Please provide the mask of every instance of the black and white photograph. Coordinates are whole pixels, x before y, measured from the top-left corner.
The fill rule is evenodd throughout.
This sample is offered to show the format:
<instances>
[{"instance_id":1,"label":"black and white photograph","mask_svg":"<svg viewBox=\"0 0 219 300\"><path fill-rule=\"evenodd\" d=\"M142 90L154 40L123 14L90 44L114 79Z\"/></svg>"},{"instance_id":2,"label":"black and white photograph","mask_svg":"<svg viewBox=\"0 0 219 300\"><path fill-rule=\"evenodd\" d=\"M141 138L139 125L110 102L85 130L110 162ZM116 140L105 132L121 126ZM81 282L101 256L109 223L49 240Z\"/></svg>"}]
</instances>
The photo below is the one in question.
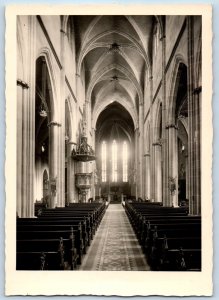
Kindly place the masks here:
<instances>
[{"instance_id":1,"label":"black and white photograph","mask_svg":"<svg viewBox=\"0 0 219 300\"><path fill-rule=\"evenodd\" d=\"M82 283L84 277L107 278L108 274L115 274L114 280L124 275L121 286L130 284L124 278L130 275L133 283L140 277L156 281L161 276L185 283L179 289L179 294L189 295L189 275L194 283L194 290L203 289L203 276L206 271L206 294L210 294L212 246L211 235L211 180L210 176L211 152L211 74L211 66L206 68L211 59L211 54L206 54L211 47L208 43L207 31L211 37L211 10L209 6L193 6L179 10L154 8L145 6L137 10L114 6L112 11L103 6L100 14L97 9L65 9L56 7L55 13L48 7L36 7L31 14L15 5L18 10L8 9L8 15L13 16L7 36L14 42L6 71L12 72L7 89L15 95L7 98L7 124L14 122L8 129L6 153L6 189L7 193L6 224L11 224L10 250L6 272L11 270L19 278L16 284L10 279L9 294L23 294L25 290L31 295L30 287L19 288L24 277L34 277L41 282L33 288L33 295L44 294L42 276L54 275L57 281L53 280L54 292L64 276L77 279ZM110 294L120 295L116 287ZM143 288L139 295L148 294ZM106 292L99 287L100 296ZM71 294L66 289L63 294Z\"/></svg>"}]
</instances>

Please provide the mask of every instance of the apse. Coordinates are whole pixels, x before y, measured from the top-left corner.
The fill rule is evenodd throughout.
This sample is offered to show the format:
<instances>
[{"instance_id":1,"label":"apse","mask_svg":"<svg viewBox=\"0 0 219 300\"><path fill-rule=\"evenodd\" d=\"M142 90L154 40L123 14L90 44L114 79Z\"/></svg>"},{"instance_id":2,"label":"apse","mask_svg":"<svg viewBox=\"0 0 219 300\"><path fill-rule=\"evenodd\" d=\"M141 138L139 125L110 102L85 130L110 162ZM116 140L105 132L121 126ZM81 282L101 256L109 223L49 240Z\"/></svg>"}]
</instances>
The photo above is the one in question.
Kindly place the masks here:
<instances>
[{"instance_id":1,"label":"apse","mask_svg":"<svg viewBox=\"0 0 219 300\"><path fill-rule=\"evenodd\" d=\"M110 197L112 201L121 200L121 195L125 196L130 193L132 183L130 179L130 175L134 166L134 156L135 152L134 141L134 123L129 113L122 105L117 102L113 102L105 108L99 116L97 121L96 132L96 150L98 159L97 160L97 168L99 176L99 183L98 190L101 190L101 196L106 197Z\"/></svg>"}]
</instances>

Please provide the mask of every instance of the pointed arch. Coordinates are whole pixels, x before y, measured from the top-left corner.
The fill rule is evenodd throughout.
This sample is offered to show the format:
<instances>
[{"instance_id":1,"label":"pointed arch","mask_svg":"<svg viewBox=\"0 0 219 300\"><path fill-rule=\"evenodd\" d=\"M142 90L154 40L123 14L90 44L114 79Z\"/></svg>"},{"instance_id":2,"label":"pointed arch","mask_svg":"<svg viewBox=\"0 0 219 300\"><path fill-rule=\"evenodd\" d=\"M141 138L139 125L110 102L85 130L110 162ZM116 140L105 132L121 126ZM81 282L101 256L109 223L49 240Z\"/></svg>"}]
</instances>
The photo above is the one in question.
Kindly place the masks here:
<instances>
[{"instance_id":1,"label":"pointed arch","mask_svg":"<svg viewBox=\"0 0 219 300\"><path fill-rule=\"evenodd\" d=\"M173 67L173 69L170 82L172 83L170 87L169 88L169 96L168 94L169 102L169 106L167 110L168 111L167 122L170 124L175 124L175 110L176 100L178 89L180 77L179 79L179 69L180 65L184 65L187 68L186 60L184 58L181 54L177 54L179 55L176 55Z\"/></svg>"},{"instance_id":2,"label":"pointed arch","mask_svg":"<svg viewBox=\"0 0 219 300\"><path fill-rule=\"evenodd\" d=\"M39 49L36 59L36 60L41 57L44 57L47 67L48 70L51 87L51 104L50 102L51 108L51 121L54 120L56 120L56 116L57 118L59 114L58 111L55 111L58 109L57 100L58 96L56 87L58 86L57 81L55 70L54 66L53 65L51 52L49 48L45 47Z\"/></svg>"},{"instance_id":3,"label":"pointed arch","mask_svg":"<svg viewBox=\"0 0 219 300\"><path fill-rule=\"evenodd\" d=\"M135 130L137 127L138 129L138 119L136 111L131 107L127 106L127 102L122 99L119 99L119 101L115 101L122 105L129 113L132 118L134 125ZM92 128L96 129L96 126L97 120L102 111L111 103L110 99L108 99L108 101L103 102L98 108L93 111Z\"/></svg>"}]
</instances>

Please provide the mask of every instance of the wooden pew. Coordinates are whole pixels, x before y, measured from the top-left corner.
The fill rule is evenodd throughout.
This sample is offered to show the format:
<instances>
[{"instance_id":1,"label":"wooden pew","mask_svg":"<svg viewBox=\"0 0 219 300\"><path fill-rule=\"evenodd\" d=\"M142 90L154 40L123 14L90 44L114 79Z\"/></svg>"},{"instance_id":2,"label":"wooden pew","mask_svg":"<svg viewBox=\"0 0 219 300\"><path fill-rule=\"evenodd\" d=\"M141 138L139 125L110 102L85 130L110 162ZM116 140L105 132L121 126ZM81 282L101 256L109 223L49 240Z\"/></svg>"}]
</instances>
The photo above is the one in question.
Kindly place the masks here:
<instances>
[{"instance_id":1,"label":"wooden pew","mask_svg":"<svg viewBox=\"0 0 219 300\"><path fill-rule=\"evenodd\" d=\"M90 242L105 212L105 204L91 204L86 205L77 203L71 207L51 209L41 209L39 218L17 218L17 269L61 269L66 269L68 264L71 269L75 269L77 264L81 263L83 254L86 254L86 247L90 245ZM61 265L59 252L55 246L58 240L60 249L60 239L64 248L64 253L62 250ZM29 260L30 267L21 260L26 257L25 262Z\"/></svg>"},{"instance_id":2,"label":"wooden pew","mask_svg":"<svg viewBox=\"0 0 219 300\"><path fill-rule=\"evenodd\" d=\"M64 238L68 239L71 234L75 235L74 236L74 247L76 248L77 252L77 257L78 255L77 262L79 264L81 264L83 255L87 252L86 251L83 239L80 225L73 226L68 224L66 225L62 224L58 226L55 222L54 224L31 224L19 225L17 228L17 239L24 238L33 238L37 235L36 239L37 238L44 239L49 239L53 238L57 239ZM60 236L61 233L64 234ZM28 235L28 231L30 232ZM46 251L46 249L43 250Z\"/></svg>"},{"instance_id":3,"label":"wooden pew","mask_svg":"<svg viewBox=\"0 0 219 300\"><path fill-rule=\"evenodd\" d=\"M166 207L152 205L148 205L144 203L127 203L125 206L126 212L129 218L145 253L152 270L200 270L201 268L201 216L188 216L187 208L182 207L178 208Z\"/></svg>"},{"instance_id":4,"label":"wooden pew","mask_svg":"<svg viewBox=\"0 0 219 300\"><path fill-rule=\"evenodd\" d=\"M17 263L19 267L18 259L21 259L21 252L23 255L27 259L28 254L30 259L31 256L30 253L40 253L41 265L39 265L39 269L43 268L42 267L42 261L41 257L45 254L45 265L54 270L55 269L59 270L60 269L67 269L65 268L73 269L75 257L74 256L74 247L72 239L65 239L62 238L58 239L37 239L17 240L16 244L17 248ZM49 262L47 259L46 253L53 253L53 261L49 266ZM28 262L32 264L31 261Z\"/></svg>"},{"instance_id":5,"label":"wooden pew","mask_svg":"<svg viewBox=\"0 0 219 300\"><path fill-rule=\"evenodd\" d=\"M26 251L22 252L18 252L17 250L16 257L16 270L58 270L62 269L61 264L60 266L61 262L60 253L56 251L52 252L39 252L35 251L29 252Z\"/></svg>"}]
</instances>

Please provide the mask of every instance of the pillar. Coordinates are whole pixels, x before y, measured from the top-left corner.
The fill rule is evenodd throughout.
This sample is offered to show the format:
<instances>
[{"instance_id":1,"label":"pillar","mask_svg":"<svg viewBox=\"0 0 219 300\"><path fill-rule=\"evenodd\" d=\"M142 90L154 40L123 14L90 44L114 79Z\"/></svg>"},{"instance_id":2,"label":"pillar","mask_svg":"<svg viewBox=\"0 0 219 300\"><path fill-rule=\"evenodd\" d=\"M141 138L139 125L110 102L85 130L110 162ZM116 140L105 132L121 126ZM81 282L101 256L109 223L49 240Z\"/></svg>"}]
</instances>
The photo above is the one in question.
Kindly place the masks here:
<instances>
[{"instance_id":1,"label":"pillar","mask_svg":"<svg viewBox=\"0 0 219 300\"><path fill-rule=\"evenodd\" d=\"M94 201L95 199L95 195L96 197L95 192L96 188L95 188L97 184L97 170L96 161L93 161L92 164L92 180L91 193L91 197L92 197ZM91 142L92 147L96 154L95 147L95 130L96 129L92 128L92 144Z\"/></svg>"},{"instance_id":2,"label":"pillar","mask_svg":"<svg viewBox=\"0 0 219 300\"><path fill-rule=\"evenodd\" d=\"M168 180L169 192L169 200L166 204L166 206L174 206L174 207L178 206L178 147L177 138L178 134L177 130L178 130L177 126L175 124L171 124L166 126L166 128L168 132L168 141L169 147L168 145L169 150L168 157L169 155L168 161L169 159L169 176ZM175 190L173 191L170 190L173 189L173 183L175 183ZM172 183L172 187L171 189L171 185Z\"/></svg>"},{"instance_id":3,"label":"pillar","mask_svg":"<svg viewBox=\"0 0 219 300\"><path fill-rule=\"evenodd\" d=\"M58 179L57 186L57 206L62 207L66 206L65 205L65 124L65 117L66 119L65 112L65 62L65 43L68 43L66 33L61 27L60 32L61 32L60 37L60 45L61 49L60 54L60 58L62 65L62 67L60 71L60 78L59 91L60 95L57 99L58 113L57 117L60 121L63 124L58 131L58 146L57 144L58 149L56 150L58 150L57 155L58 153L57 162L57 175Z\"/></svg>"},{"instance_id":4,"label":"pillar","mask_svg":"<svg viewBox=\"0 0 219 300\"><path fill-rule=\"evenodd\" d=\"M49 128L49 176L50 188L49 186L50 196L49 207L52 208L58 206L57 195L60 191L60 187L59 182L60 178L58 176L58 149L59 133L59 129L61 126L61 124L57 122L53 121L48 124Z\"/></svg>"},{"instance_id":5,"label":"pillar","mask_svg":"<svg viewBox=\"0 0 219 300\"><path fill-rule=\"evenodd\" d=\"M157 202L162 202L162 163L162 146L160 142L155 142L154 144L153 142L154 152L154 170L155 176L154 181L155 179L154 185L155 189L154 190L154 201Z\"/></svg>"},{"instance_id":6,"label":"pillar","mask_svg":"<svg viewBox=\"0 0 219 300\"><path fill-rule=\"evenodd\" d=\"M23 140L27 140L25 141L22 148L23 154L23 159L22 164L25 165L23 171L23 175L25 179L22 185L26 184L26 187L22 187L25 191L26 195L25 197L26 209L23 216L26 217L34 217L34 184L35 162L35 75L35 71L36 63L35 65L36 51L36 16L29 16L28 19L29 29L28 44L29 44L27 57L27 61L26 61L28 68L27 80L29 84L30 88L25 90L23 97L24 101L23 106L24 104L25 110L24 108L25 114L21 117L24 118L24 127L25 135L23 135Z\"/></svg>"},{"instance_id":7,"label":"pillar","mask_svg":"<svg viewBox=\"0 0 219 300\"><path fill-rule=\"evenodd\" d=\"M186 199L189 199L189 177L188 174L189 176L188 171L188 155L186 152L185 158L186 172Z\"/></svg>"},{"instance_id":8,"label":"pillar","mask_svg":"<svg viewBox=\"0 0 219 300\"><path fill-rule=\"evenodd\" d=\"M153 145L152 142L149 146L150 154L151 154L150 159L150 200L153 201L154 201L155 195L155 182L154 157ZM153 105L153 77L152 74L149 78L150 90L150 112L149 116L150 120L149 119L150 125L150 131L149 133L150 137L150 141L153 141L154 139L154 130L153 126L154 122Z\"/></svg>"},{"instance_id":9,"label":"pillar","mask_svg":"<svg viewBox=\"0 0 219 300\"><path fill-rule=\"evenodd\" d=\"M75 201L75 163L71 156L73 148L74 148L75 144L74 142L69 141L67 144L67 202L70 203L74 203Z\"/></svg>"},{"instance_id":10,"label":"pillar","mask_svg":"<svg viewBox=\"0 0 219 300\"><path fill-rule=\"evenodd\" d=\"M163 30L161 38L160 37L162 44L162 90L161 88L162 96L162 148L162 193L163 205L166 206L170 206L170 198L168 184L169 184L168 180L169 176L169 166L168 145L168 131L166 130L167 118L167 114L168 114L167 110L168 104L167 105L166 86L166 47L165 26L165 20L163 23Z\"/></svg>"},{"instance_id":11,"label":"pillar","mask_svg":"<svg viewBox=\"0 0 219 300\"><path fill-rule=\"evenodd\" d=\"M151 169L150 162L150 155L151 154L147 153L144 155L145 163L145 199L151 199L151 183L150 181L151 177L150 173Z\"/></svg>"},{"instance_id":12,"label":"pillar","mask_svg":"<svg viewBox=\"0 0 219 300\"><path fill-rule=\"evenodd\" d=\"M189 210L190 214L197 215L201 214L201 185L200 162L200 107L201 91L201 87L194 87L195 77L194 50L194 40L193 21L194 21L192 16L188 16L187 19L188 46L188 161L189 193Z\"/></svg>"},{"instance_id":13,"label":"pillar","mask_svg":"<svg viewBox=\"0 0 219 300\"><path fill-rule=\"evenodd\" d=\"M139 196L139 191L138 187L139 181L139 163L138 165L139 160L138 153L139 155L138 148L138 139L139 131L137 127L135 130L135 166L133 172L134 170L133 178L133 182L135 189L135 196L137 200Z\"/></svg>"},{"instance_id":14,"label":"pillar","mask_svg":"<svg viewBox=\"0 0 219 300\"><path fill-rule=\"evenodd\" d=\"M27 139L26 141L27 135L27 102L26 104L27 98L27 91L29 88L28 84L18 78L17 83L17 215L20 217L27 217L27 185L24 186L27 177L26 170L27 147Z\"/></svg>"},{"instance_id":15,"label":"pillar","mask_svg":"<svg viewBox=\"0 0 219 300\"><path fill-rule=\"evenodd\" d=\"M138 160L139 168L139 183L138 181L139 187L139 197L143 198L144 197L143 192L143 138L144 140L143 133L144 135L143 128L143 105L142 102L139 106L139 137L138 141L139 145L139 162Z\"/></svg>"}]
</instances>

